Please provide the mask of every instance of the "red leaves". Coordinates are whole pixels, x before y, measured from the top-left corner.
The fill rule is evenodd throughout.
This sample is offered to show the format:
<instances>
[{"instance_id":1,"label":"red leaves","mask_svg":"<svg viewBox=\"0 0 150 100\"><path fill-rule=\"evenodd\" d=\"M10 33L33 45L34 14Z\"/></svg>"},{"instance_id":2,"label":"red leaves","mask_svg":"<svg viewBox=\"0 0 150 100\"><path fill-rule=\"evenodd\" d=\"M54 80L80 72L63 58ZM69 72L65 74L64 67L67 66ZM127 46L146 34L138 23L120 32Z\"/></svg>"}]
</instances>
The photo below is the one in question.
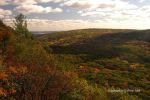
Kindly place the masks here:
<instances>
[{"instance_id":1,"label":"red leaves","mask_svg":"<svg viewBox=\"0 0 150 100\"><path fill-rule=\"evenodd\" d=\"M0 80L3 84L0 88L0 96L7 96L7 95L16 93L16 89L14 87L10 87L8 90L8 88L6 89L4 88L9 86L7 85L11 86L9 85L10 83L10 74L9 70L1 70L0 73Z\"/></svg>"},{"instance_id":2,"label":"red leaves","mask_svg":"<svg viewBox=\"0 0 150 100\"><path fill-rule=\"evenodd\" d=\"M0 96L6 96L6 90L2 88L0 88Z\"/></svg>"},{"instance_id":3,"label":"red leaves","mask_svg":"<svg viewBox=\"0 0 150 100\"><path fill-rule=\"evenodd\" d=\"M15 89L17 89L16 85L13 84L16 84L16 80L19 80L17 79L21 77L19 76L25 75L23 74L27 73L27 68L25 67L13 67L12 66L8 67L8 68L4 70L0 70L0 86L1 84L0 91L0 96L6 96L11 94L15 94L17 90ZM10 87L8 88L5 87Z\"/></svg>"},{"instance_id":4,"label":"red leaves","mask_svg":"<svg viewBox=\"0 0 150 100\"><path fill-rule=\"evenodd\" d=\"M6 90L7 89L1 88L0 89L0 96L7 96L7 95L16 93L16 90L14 88Z\"/></svg>"}]
</instances>

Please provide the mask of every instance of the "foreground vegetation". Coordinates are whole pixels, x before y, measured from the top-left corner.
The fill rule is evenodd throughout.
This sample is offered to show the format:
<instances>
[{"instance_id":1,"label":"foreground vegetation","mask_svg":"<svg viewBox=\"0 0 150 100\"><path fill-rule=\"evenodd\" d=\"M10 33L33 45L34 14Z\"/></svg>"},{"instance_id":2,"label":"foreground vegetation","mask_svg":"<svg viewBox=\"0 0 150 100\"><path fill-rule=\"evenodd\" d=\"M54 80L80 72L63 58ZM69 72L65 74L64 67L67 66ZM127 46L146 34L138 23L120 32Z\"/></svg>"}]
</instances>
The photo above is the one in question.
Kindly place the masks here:
<instances>
[{"instance_id":1,"label":"foreground vegetation","mask_svg":"<svg viewBox=\"0 0 150 100\"><path fill-rule=\"evenodd\" d=\"M28 31L27 26L25 19L25 16L19 14L16 18L15 25L14 29L13 29L5 25L0 20L0 99L3 100L114 100L146 100L150 99L149 94L150 96L150 78L149 80L150 72L149 66L150 64L150 47L149 42L150 36L149 31L121 30L104 30L94 29L80 30L65 32L54 33L52 34L35 37ZM127 90L120 92L113 92L113 90ZM137 90L135 91L126 91L128 90Z\"/></svg>"}]
</instances>

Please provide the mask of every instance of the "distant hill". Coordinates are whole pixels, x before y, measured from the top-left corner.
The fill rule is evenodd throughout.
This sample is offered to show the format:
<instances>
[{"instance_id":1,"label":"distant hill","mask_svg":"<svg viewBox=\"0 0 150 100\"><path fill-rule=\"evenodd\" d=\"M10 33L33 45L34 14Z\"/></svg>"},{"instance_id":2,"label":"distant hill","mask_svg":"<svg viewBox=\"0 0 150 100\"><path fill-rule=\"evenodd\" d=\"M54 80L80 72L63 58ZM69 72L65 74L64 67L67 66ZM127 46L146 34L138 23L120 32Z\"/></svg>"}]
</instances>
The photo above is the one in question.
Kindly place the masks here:
<instances>
[{"instance_id":1,"label":"distant hill","mask_svg":"<svg viewBox=\"0 0 150 100\"><path fill-rule=\"evenodd\" d=\"M53 44L59 45L57 44L62 45L67 45L80 42L84 42L90 40L94 41L97 40L101 41L105 39L106 39L105 42L113 42L117 41L119 42L125 40L133 40L131 39L138 40L144 40L149 41L149 36L150 30L132 30L116 29L85 29L81 30L76 30L60 32L56 32L49 34L45 34L38 38L42 41L45 41L50 42L48 43L55 45Z\"/></svg>"},{"instance_id":2,"label":"distant hill","mask_svg":"<svg viewBox=\"0 0 150 100\"><path fill-rule=\"evenodd\" d=\"M54 53L61 54L85 54L96 59L100 57L100 58L115 57L126 56L126 54L132 55L134 56L130 57L124 58L129 60L132 62L133 60L133 62L137 60L145 63L145 61L148 62L150 61L150 36L150 30L126 30L106 29L85 29L83 30L76 30L64 32L58 32L50 34L47 34L40 37L39 38L42 43L49 45L50 48L52 48ZM136 55L136 59L135 57Z\"/></svg>"},{"instance_id":3,"label":"distant hill","mask_svg":"<svg viewBox=\"0 0 150 100\"><path fill-rule=\"evenodd\" d=\"M138 46L139 49L142 45L144 46L148 48L149 48L150 42L150 30L126 30L108 29L85 29L83 30L76 30L64 32L58 32L50 34L47 34L40 37L39 38L41 42L47 44L52 48L55 53L79 54L87 54L101 56L107 54L105 55L111 56L116 54L120 54L118 53L122 51L120 50L127 49L122 46L127 45L133 45ZM141 50L143 49L145 48L141 48ZM110 53L112 54L109 54Z\"/></svg>"},{"instance_id":4,"label":"distant hill","mask_svg":"<svg viewBox=\"0 0 150 100\"><path fill-rule=\"evenodd\" d=\"M89 39L90 39L100 36L109 34L120 33L125 33L135 31L133 30L116 29L83 29L81 30L74 30L70 31L56 32L49 34L45 34L40 37L40 40L47 41L48 43L48 41L52 44L58 44L67 45L69 42L69 44L82 41Z\"/></svg>"}]
</instances>

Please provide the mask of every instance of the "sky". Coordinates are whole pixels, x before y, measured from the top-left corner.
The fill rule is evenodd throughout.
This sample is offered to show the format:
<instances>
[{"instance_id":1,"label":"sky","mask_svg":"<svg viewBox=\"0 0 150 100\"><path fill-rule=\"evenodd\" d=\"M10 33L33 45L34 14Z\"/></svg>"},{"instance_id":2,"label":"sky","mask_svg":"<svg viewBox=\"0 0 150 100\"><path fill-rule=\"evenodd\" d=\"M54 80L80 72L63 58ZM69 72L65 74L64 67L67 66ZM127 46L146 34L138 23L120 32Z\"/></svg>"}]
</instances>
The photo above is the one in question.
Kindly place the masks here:
<instances>
[{"instance_id":1,"label":"sky","mask_svg":"<svg viewBox=\"0 0 150 100\"><path fill-rule=\"evenodd\" d=\"M13 23L14 17L20 13L23 13L26 17L27 23L28 21L28 26L29 30L34 31L51 31L72 30L76 29L95 28L103 28L124 29L150 29L150 0L0 0L0 19L1 19L8 25L13 26Z\"/></svg>"}]
</instances>

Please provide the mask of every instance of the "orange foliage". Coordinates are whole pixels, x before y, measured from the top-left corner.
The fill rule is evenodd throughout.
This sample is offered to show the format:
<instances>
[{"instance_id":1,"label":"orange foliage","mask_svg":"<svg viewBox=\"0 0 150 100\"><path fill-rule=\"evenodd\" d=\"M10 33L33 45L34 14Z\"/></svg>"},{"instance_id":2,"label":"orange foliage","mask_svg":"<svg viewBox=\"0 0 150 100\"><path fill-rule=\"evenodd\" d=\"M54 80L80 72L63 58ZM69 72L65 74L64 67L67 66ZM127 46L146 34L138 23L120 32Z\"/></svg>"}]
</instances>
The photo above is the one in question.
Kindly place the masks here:
<instances>
[{"instance_id":1,"label":"orange foliage","mask_svg":"<svg viewBox=\"0 0 150 100\"><path fill-rule=\"evenodd\" d=\"M7 95L16 93L16 90L14 89L7 90L3 88L0 88L0 96L6 96Z\"/></svg>"},{"instance_id":2,"label":"orange foliage","mask_svg":"<svg viewBox=\"0 0 150 100\"><path fill-rule=\"evenodd\" d=\"M4 80L2 81L8 80L8 73L7 75L5 71L0 71L0 80Z\"/></svg>"},{"instance_id":3,"label":"orange foliage","mask_svg":"<svg viewBox=\"0 0 150 100\"><path fill-rule=\"evenodd\" d=\"M66 72L63 74L67 77L65 78L77 78L78 76L78 74L74 72L70 71Z\"/></svg>"},{"instance_id":4,"label":"orange foliage","mask_svg":"<svg viewBox=\"0 0 150 100\"><path fill-rule=\"evenodd\" d=\"M8 83L11 83L13 80L13 83L15 83L15 79L19 76L23 75L23 74L27 73L27 68L25 67L8 67L7 69L3 70L0 71L0 79L1 81L5 81L5 82L2 86L1 88L0 86L0 96L6 96L11 94L15 94L17 90L16 90L14 86L11 86L11 88L9 84L10 89L9 87L9 89L5 89L5 86L8 86ZM13 76L16 78L11 78L10 80L10 76L14 75L12 74L16 74Z\"/></svg>"},{"instance_id":5,"label":"orange foliage","mask_svg":"<svg viewBox=\"0 0 150 100\"><path fill-rule=\"evenodd\" d=\"M97 73L100 72L100 69L96 68L92 68L93 73Z\"/></svg>"},{"instance_id":6,"label":"orange foliage","mask_svg":"<svg viewBox=\"0 0 150 100\"><path fill-rule=\"evenodd\" d=\"M13 88L7 91L8 94L12 94L16 93L16 90Z\"/></svg>"},{"instance_id":7,"label":"orange foliage","mask_svg":"<svg viewBox=\"0 0 150 100\"><path fill-rule=\"evenodd\" d=\"M130 65L131 69L135 70L138 66L138 64L132 64Z\"/></svg>"},{"instance_id":8,"label":"orange foliage","mask_svg":"<svg viewBox=\"0 0 150 100\"><path fill-rule=\"evenodd\" d=\"M2 88L0 88L0 96L5 96L6 94L6 90Z\"/></svg>"},{"instance_id":9,"label":"orange foliage","mask_svg":"<svg viewBox=\"0 0 150 100\"><path fill-rule=\"evenodd\" d=\"M8 66L8 71L11 73L17 74L18 75L22 75L26 73L27 73L27 67L14 67L10 66L9 68Z\"/></svg>"},{"instance_id":10,"label":"orange foliage","mask_svg":"<svg viewBox=\"0 0 150 100\"><path fill-rule=\"evenodd\" d=\"M16 74L17 72L16 68L14 67L8 67L8 70L11 72Z\"/></svg>"}]
</instances>

